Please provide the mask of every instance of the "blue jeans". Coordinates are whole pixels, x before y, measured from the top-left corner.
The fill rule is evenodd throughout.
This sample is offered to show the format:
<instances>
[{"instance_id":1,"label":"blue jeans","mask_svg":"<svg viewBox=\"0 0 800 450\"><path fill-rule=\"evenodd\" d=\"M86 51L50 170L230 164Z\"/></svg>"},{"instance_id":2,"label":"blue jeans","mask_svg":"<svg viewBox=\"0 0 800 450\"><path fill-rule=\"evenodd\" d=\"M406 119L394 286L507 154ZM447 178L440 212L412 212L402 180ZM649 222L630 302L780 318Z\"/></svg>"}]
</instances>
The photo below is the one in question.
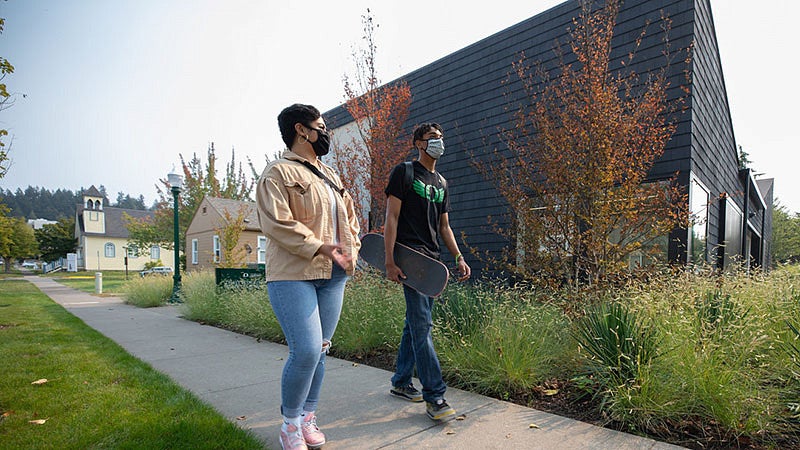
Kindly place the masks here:
<instances>
[{"instance_id":1,"label":"blue jeans","mask_svg":"<svg viewBox=\"0 0 800 450\"><path fill-rule=\"evenodd\" d=\"M446 385L443 380L439 361L433 345L432 334L432 317L431 312L434 299L404 285L403 286L406 303L406 317L396 362L396 371L391 380L393 386L405 386L411 383L415 364L417 370L417 374L422 384L423 399L427 402L435 403L439 399L443 398L446 389Z\"/></svg>"},{"instance_id":2,"label":"blue jeans","mask_svg":"<svg viewBox=\"0 0 800 450\"><path fill-rule=\"evenodd\" d=\"M345 285L349 277L335 262L331 278L307 281L272 281L267 283L268 294L271 305L285 336L289 349L289 354L283 370L281 382L281 412L285 417L292 418L300 416L303 411L316 411L325 371L325 357L340 317Z\"/></svg>"}]
</instances>

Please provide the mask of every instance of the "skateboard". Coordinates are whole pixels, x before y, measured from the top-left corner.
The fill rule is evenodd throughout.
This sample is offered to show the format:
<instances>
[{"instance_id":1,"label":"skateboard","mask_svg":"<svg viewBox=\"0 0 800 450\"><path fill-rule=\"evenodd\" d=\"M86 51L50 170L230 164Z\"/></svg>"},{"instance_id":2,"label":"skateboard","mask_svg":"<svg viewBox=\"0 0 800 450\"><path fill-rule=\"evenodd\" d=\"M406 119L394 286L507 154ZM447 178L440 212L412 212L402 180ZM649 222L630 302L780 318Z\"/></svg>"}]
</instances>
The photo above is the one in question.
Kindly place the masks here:
<instances>
[{"instance_id":1,"label":"skateboard","mask_svg":"<svg viewBox=\"0 0 800 450\"><path fill-rule=\"evenodd\" d=\"M401 269L406 276L402 283L428 296L435 297L440 295L446 286L449 278L449 272L447 268L442 262L423 254L400 243L396 243L394 251L395 262ZM361 240L362 245L359 254L367 263L385 274L385 251L383 235L375 233L368 233Z\"/></svg>"}]
</instances>

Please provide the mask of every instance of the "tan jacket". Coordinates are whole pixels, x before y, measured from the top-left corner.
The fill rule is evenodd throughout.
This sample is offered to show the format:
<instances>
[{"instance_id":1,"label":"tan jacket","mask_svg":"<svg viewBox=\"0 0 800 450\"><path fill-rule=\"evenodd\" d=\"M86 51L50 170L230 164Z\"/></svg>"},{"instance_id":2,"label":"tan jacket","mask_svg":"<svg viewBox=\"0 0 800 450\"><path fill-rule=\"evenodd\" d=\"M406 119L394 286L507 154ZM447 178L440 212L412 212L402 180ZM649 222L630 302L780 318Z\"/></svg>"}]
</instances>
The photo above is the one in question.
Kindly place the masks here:
<instances>
[{"instance_id":1,"label":"tan jacket","mask_svg":"<svg viewBox=\"0 0 800 450\"><path fill-rule=\"evenodd\" d=\"M262 231L267 238L266 251L266 281L330 279L333 261L325 256L315 254L323 244L334 242L330 196L325 182L300 162L305 159L287 149L280 159L268 164L257 184L256 197L258 216ZM334 191L334 197L337 201L339 242L344 252L353 256L352 264L345 269L349 275L353 274L360 246L359 234L359 224L352 197L346 192L341 196ZM332 168L321 163L321 172L338 185L342 187L342 182Z\"/></svg>"}]
</instances>

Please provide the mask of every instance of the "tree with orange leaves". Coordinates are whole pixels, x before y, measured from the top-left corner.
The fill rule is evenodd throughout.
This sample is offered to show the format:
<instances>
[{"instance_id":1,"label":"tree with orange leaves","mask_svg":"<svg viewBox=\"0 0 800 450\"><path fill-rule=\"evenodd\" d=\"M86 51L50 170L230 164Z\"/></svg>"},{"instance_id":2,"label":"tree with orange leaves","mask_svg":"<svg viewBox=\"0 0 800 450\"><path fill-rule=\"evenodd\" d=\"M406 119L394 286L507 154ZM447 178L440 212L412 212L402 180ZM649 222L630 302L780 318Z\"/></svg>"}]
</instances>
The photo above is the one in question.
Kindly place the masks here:
<instances>
[{"instance_id":1,"label":"tree with orange leaves","mask_svg":"<svg viewBox=\"0 0 800 450\"><path fill-rule=\"evenodd\" d=\"M383 192L391 168L405 160L411 146L400 139L411 102L411 90L403 80L381 87L376 71L376 46L374 38L375 25L369 10L362 18L366 48L353 53L356 70L353 81L345 75L344 86L346 98L345 108L353 118L357 131L348 141L338 140L333 163L357 205L361 205L361 230L378 230L382 228L385 214L385 196ZM363 208L368 208L369 214L363 214Z\"/></svg>"},{"instance_id":2,"label":"tree with orange leaves","mask_svg":"<svg viewBox=\"0 0 800 450\"><path fill-rule=\"evenodd\" d=\"M529 278L559 279L575 285L594 285L628 269L630 256L637 253L643 256L666 252L666 236L676 227L686 227L688 207L683 190L672 179L653 182L646 177L675 131L675 114L681 110L682 99L667 100L669 45L665 42L665 65L643 77L627 67L613 72L610 67L611 41L619 7L617 0L609 0L604 7L592 11L592 2L584 2L580 16L573 20L574 27L570 32L570 48L577 61L573 64L561 63L554 79L540 66L533 71L523 56L513 67L512 75L520 79L527 99L514 113L513 129L503 131L509 152L495 151L493 164L475 164L508 203L511 212L507 226L498 226L497 230L517 244L517 248L506 256L507 267ZM668 37L669 19L662 16L663 30ZM634 49L625 62L629 68L635 54ZM644 36L644 30L636 42L637 48Z\"/></svg>"}]
</instances>

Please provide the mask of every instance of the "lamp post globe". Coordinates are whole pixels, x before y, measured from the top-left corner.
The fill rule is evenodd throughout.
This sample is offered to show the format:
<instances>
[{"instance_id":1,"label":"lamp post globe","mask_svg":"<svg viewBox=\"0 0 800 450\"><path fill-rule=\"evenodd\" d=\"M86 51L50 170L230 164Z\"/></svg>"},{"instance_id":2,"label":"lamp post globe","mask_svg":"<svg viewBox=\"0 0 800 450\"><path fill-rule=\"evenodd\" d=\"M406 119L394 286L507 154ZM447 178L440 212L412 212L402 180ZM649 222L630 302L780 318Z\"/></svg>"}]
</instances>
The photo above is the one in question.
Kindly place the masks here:
<instances>
[{"instance_id":1,"label":"lamp post globe","mask_svg":"<svg viewBox=\"0 0 800 450\"><path fill-rule=\"evenodd\" d=\"M177 303L181 302L180 295L181 282L180 265L180 247L179 224L179 196L182 189L183 180L180 174L174 172L168 174L168 183L173 194L174 204L173 206L174 212L173 218L174 222L173 226L174 248L174 263L173 290L171 298L169 300L170 303Z\"/></svg>"}]
</instances>

